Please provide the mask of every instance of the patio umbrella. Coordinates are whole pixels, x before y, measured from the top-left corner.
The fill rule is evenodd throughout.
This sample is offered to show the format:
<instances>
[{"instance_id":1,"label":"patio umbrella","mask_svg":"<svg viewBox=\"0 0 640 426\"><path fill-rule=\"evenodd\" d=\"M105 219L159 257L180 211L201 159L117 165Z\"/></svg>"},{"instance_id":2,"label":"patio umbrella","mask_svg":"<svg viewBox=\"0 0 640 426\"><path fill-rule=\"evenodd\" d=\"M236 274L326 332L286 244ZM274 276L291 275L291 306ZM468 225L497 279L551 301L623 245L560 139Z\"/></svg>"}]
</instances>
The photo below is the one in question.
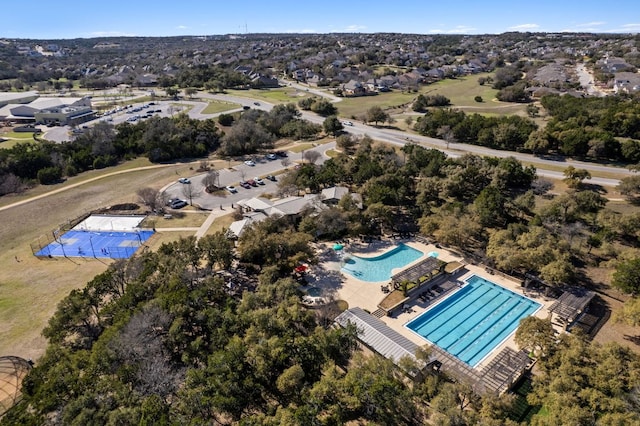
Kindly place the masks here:
<instances>
[{"instance_id":1,"label":"patio umbrella","mask_svg":"<svg viewBox=\"0 0 640 426\"><path fill-rule=\"evenodd\" d=\"M344 246L341 244L334 244L333 249L337 251L342 250Z\"/></svg>"},{"instance_id":2,"label":"patio umbrella","mask_svg":"<svg viewBox=\"0 0 640 426\"><path fill-rule=\"evenodd\" d=\"M437 258L439 254L439 253L435 251L432 251L428 253L429 258L430 257Z\"/></svg>"},{"instance_id":3,"label":"patio umbrella","mask_svg":"<svg viewBox=\"0 0 640 426\"><path fill-rule=\"evenodd\" d=\"M295 268L295 271L299 273L303 273L309 268L305 265L300 265Z\"/></svg>"}]
</instances>

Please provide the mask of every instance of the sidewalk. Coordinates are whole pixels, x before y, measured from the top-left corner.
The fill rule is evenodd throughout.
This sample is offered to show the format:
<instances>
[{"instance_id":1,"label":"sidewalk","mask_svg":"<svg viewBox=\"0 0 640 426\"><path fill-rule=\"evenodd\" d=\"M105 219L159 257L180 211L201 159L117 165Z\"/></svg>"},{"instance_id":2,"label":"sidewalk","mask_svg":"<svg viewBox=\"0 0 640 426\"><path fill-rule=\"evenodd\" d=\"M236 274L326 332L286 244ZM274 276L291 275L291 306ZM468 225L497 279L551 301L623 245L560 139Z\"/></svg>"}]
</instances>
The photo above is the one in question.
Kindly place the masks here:
<instances>
[{"instance_id":1,"label":"sidewalk","mask_svg":"<svg viewBox=\"0 0 640 426\"><path fill-rule=\"evenodd\" d=\"M204 236L216 218L224 216L234 211L229 209L225 210L219 209L213 209L205 221L200 227L197 231L195 235L197 240Z\"/></svg>"}]
</instances>

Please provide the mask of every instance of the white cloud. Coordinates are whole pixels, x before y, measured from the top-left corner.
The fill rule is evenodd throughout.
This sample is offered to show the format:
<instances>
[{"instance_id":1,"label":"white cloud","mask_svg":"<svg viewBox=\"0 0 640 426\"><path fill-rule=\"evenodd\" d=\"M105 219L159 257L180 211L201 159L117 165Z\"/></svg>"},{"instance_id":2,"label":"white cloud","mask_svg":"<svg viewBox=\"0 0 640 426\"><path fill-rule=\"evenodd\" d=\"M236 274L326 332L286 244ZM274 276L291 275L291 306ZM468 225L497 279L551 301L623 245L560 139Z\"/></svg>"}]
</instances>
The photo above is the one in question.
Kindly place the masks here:
<instances>
[{"instance_id":1,"label":"white cloud","mask_svg":"<svg viewBox=\"0 0 640 426\"><path fill-rule=\"evenodd\" d=\"M136 36L136 34L123 32L119 31L96 31L89 33L91 37L127 37Z\"/></svg>"},{"instance_id":2,"label":"white cloud","mask_svg":"<svg viewBox=\"0 0 640 426\"><path fill-rule=\"evenodd\" d=\"M179 25L175 28L178 29L188 29L188 27L184 25Z\"/></svg>"},{"instance_id":3,"label":"white cloud","mask_svg":"<svg viewBox=\"0 0 640 426\"><path fill-rule=\"evenodd\" d=\"M433 34L468 34L474 32L476 28L463 25L459 25L450 29L446 29L442 28L438 29L432 29L428 30L428 33Z\"/></svg>"},{"instance_id":4,"label":"white cloud","mask_svg":"<svg viewBox=\"0 0 640 426\"><path fill-rule=\"evenodd\" d=\"M288 30L285 30L285 33L298 34L314 34L318 33L318 31L314 29L292 29Z\"/></svg>"},{"instance_id":5,"label":"white cloud","mask_svg":"<svg viewBox=\"0 0 640 426\"><path fill-rule=\"evenodd\" d=\"M629 24L625 24L621 26L624 28L640 29L640 23L633 23Z\"/></svg>"},{"instance_id":6,"label":"white cloud","mask_svg":"<svg viewBox=\"0 0 640 426\"><path fill-rule=\"evenodd\" d=\"M349 26L343 28L331 29L331 32L336 33L347 33L358 32L366 30L367 27L364 25L351 24L353 25L347 25Z\"/></svg>"},{"instance_id":7,"label":"white cloud","mask_svg":"<svg viewBox=\"0 0 640 426\"><path fill-rule=\"evenodd\" d=\"M605 30L602 30L602 32L611 33L640 33L640 23L631 23L629 24L624 24L622 25L618 28L613 28Z\"/></svg>"},{"instance_id":8,"label":"white cloud","mask_svg":"<svg viewBox=\"0 0 640 426\"><path fill-rule=\"evenodd\" d=\"M601 26L606 24L606 22L602 21L594 21L592 22L580 24L574 25L577 27L594 27Z\"/></svg>"},{"instance_id":9,"label":"white cloud","mask_svg":"<svg viewBox=\"0 0 640 426\"><path fill-rule=\"evenodd\" d=\"M537 24L533 23L530 23L526 24L522 24L509 27L508 29L512 31L527 31L539 29L541 27Z\"/></svg>"}]
</instances>

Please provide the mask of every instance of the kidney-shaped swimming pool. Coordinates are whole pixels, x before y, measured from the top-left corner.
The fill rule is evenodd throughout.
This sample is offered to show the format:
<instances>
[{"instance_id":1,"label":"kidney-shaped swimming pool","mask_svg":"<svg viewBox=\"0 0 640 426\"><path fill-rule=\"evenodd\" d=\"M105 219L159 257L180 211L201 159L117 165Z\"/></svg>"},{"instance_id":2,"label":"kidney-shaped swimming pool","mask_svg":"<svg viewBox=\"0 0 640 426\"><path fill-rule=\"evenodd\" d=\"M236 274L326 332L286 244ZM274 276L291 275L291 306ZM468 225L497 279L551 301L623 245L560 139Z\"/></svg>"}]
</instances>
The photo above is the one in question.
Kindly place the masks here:
<instances>
[{"instance_id":1,"label":"kidney-shaped swimming pool","mask_svg":"<svg viewBox=\"0 0 640 426\"><path fill-rule=\"evenodd\" d=\"M378 282L387 281L391 278L392 270L397 268L401 268L413 262L423 256L424 253L418 250L404 244L399 244L398 246L376 257L366 258L350 255L346 259L342 271L360 280L370 282Z\"/></svg>"}]
</instances>

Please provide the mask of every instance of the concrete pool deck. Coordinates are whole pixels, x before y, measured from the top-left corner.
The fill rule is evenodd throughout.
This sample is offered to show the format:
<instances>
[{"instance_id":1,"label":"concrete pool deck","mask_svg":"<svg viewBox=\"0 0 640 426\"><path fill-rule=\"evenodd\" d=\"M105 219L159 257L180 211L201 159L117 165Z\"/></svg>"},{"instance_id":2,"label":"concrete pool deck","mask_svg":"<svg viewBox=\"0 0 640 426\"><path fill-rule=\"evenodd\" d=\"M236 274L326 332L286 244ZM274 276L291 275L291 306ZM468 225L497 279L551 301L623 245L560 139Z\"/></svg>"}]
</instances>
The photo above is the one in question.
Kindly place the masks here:
<instances>
[{"instance_id":1,"label":"concrete pool deck","mask_svg":"<svg viewBox=\"0 0 640 426\"><path fill-rule=\"evenodd\" d=\"M346 244L344 249L346 253L364 257L374 257L386 252L401 243L419 250L424 253L419 259L407 265L403 269L421 261L432 251L438 252L438 259L447 262L456 261L466 265L462 273L455 276L458 281L466 281L471 275L477 275L514 292L527 297L539 303L541 307L534 315L542 319L550 317L549 308L554 300L528 291L524 294L520 282L499 273L488 273L483 266L465 263L462 258L445 249L413 239L393 240L385 240L368 243L359 242ZM377 310L379 304L386 295L380 288L380 283L362 281L346 273L340 271L340 255L332 249L333 244L318 244L320 262L310 277L311 285L323 289L327 295L346 301L350 308L359 307L370 312ZM424 339L404 326L434 305L414 299L405 305L413 311L399 313L392 317L384 316L380 319L391 328L418 345L430 345ZM501 350L507 347L518 350L513 333L474 368L480 369L487 365ZM563 331L560 326L554 325L558 331Z\"/></svg>"}]
</instances>

